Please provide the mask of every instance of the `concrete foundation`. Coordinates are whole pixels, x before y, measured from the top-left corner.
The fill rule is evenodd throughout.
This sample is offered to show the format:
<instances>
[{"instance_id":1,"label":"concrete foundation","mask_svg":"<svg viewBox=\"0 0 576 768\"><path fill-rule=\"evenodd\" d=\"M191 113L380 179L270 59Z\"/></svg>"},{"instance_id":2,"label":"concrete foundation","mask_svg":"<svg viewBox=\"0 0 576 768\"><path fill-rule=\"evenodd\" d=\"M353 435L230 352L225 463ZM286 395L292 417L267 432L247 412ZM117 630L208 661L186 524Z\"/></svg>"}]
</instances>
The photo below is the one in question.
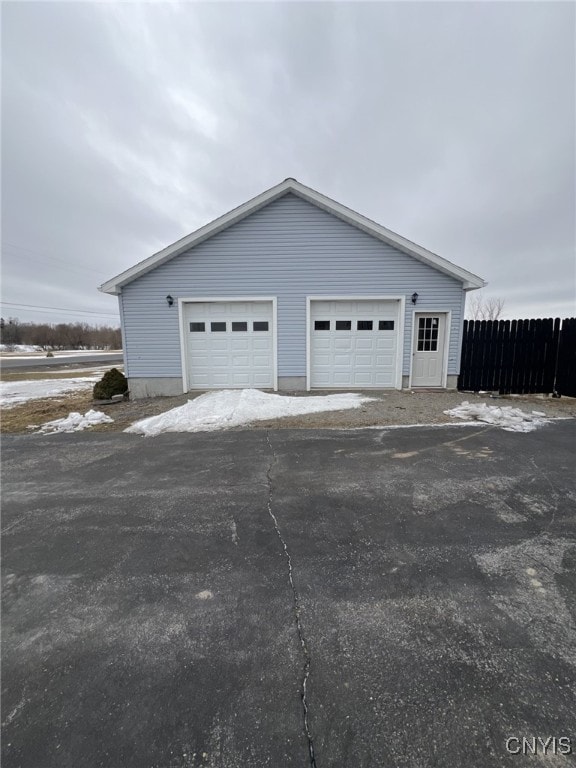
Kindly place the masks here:
<instances>
[{"instance_id":1,"label":"concrete foundation","mask_svg":"<svg viewBox=\"0 0 576 768\"><path fill-rule=\"evenodd\" d=\"M173 396L183 394L183 383L181 377L170 378L151 377L147 378L128 378L128 384L130 399L135 400L149 397L164 396Z\"/></svg>"},{"instance_id":2,"label":"concrete foundation","mask_svg":"<svg viewBox=\"0 0 576 768\"><path fill-rule=\"evenodd\" d=\"M447 382L446 389L450 390L451 389L457 389L458 378L458 374L448 374L447 377ZM402 389L409 389L409 376L405 374L402 378Z\"/></svg>"},{"instance_id":3,"label":"concrete foundation","mask_svg":"<svg viewBox=\"0 0 576 768\"><path fill-rule=\"evenodd\" d=\"M306 377L278 377L278 387L279 391L306 391Z\"/></svg>"},{"instance_id":4,"label":"concrete foundation","mask_svg":"<svg viewBox=\"0 0 576 768\"><path fill-rule=\"evenodd\" d=\"M168 378L151 377L147 378L128 378L130 396L132 400L160 396L174 396L183 394L183 383L181 377ZM279 392L306 391L306 377L278 377L278 388ZM457 389L458 375L447 375L447 389ZM402 389L409 389L409 376L402 376Z\"/></svg>"}]
</instances>

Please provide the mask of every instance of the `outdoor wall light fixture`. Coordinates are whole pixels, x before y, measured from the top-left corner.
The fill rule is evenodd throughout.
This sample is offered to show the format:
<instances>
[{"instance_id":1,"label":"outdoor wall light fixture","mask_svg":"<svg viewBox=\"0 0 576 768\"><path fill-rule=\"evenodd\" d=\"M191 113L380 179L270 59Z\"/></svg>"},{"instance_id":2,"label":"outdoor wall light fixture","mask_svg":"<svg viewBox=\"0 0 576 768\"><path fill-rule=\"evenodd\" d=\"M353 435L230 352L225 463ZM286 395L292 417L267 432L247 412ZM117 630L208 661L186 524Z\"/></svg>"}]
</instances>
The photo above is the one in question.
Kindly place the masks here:
<instances>
[{"instance_id":1,"label":"outdoor wall light fixture","mask_svg":"<svg viewBox=\"0 0 576 768\"><path fill-rule=\"evenodd\" d=\"M173 306L174 302L174 300L172 296L167 294L166 299L168 306Z\"/></svg>"},{"instance_id":2,"label":"outdoor wall light fixture","mask_svg":"<svg viewBox=\"0 0 576 768\"><path fill-rule=\"evenodd\" d=\"M411 300L414 305L417 303L418 297L419 296L417 292L414 292L411 297Z\"/></svg>"}]
</instances>

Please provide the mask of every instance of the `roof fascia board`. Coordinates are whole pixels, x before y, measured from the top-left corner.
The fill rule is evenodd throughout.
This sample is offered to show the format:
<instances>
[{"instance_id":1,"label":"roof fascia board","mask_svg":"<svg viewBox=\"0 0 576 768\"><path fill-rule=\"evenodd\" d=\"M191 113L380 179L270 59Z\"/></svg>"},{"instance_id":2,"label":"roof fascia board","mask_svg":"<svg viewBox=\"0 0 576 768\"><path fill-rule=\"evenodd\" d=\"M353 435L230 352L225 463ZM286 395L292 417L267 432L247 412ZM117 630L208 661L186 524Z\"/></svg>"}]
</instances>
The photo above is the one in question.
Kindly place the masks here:
<instances>
[{"instance_id":1,"label":"roof fascia board","mask_svg":"<svg viewBox=\"0 0 576 768\"><path fill-rule=\"evenodd\" d=\"M462 282L464 290L471 290L484 287L485 283L481 278L391 231L371 220L293 179L287 179L167 247L101 285L99 290L106 293L118 294L123 286L181 253L236 223L245 217L285 194L291 192L386 243Z\"/></svg>"},{"instance_id":2,"label":"roof fascia board","mask_svg":"<svg viewBox=\"0 0 576 768\"><path fill-rule=\"evenodd\" d=\"M106 282L100 286L99 290L105 293L118 294L123 286L195 245L223 230L286 193L291 188L288 179L216 219L199 229L175 242Z\"/></svg>"},{"instance_id":3,"label":"roof fascia board","mask_svg":"<svg viewBox=\"0 0 576 768\"><path fill-rule=\"evenodd\" d=\"M347 207L297 182L292 191L327 211L356 226L369 234L374 236L423 262L440 270L466 284L471 288L482 288L486 284L483 279L403 237Z\"/></svg>"}]
</instances>

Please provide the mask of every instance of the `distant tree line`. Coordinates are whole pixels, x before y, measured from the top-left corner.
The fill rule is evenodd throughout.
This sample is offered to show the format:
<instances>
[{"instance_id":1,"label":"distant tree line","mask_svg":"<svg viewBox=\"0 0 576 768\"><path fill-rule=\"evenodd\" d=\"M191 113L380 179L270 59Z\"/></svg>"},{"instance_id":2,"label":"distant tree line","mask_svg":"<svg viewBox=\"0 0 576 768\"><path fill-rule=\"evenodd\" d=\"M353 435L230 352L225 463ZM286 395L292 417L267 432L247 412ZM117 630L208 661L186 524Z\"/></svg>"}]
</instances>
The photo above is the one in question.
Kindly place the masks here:
<instances>
[{"instance_id":1,"label":"distant tree line","mask_svg":"<svg viewBox=\"0 0 576 768\"><path fill-rule=\"evenodd\" d=\"M120 329L109 326L98 326L80 322L55 324L28 322L21 322L16 318L11 317L6 319L0 317L0 343L10 346L19 344L39 346L44 350L77 349L120 349L122 346Z\"/></svg>"}]
</instances>

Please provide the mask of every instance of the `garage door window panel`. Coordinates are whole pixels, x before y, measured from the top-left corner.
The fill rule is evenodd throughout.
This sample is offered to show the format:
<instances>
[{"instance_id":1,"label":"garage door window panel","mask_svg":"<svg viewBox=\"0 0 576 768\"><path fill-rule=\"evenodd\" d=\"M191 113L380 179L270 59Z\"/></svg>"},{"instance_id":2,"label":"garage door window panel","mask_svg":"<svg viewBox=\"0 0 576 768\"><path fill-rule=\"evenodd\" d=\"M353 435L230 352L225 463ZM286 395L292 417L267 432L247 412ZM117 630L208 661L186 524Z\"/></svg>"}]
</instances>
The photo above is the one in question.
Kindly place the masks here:
<instances>
[{"instance_id":1,"label":"garage door window panel","mask_svg":"<svg viewBox=\"0 0 576 768\"><path fill-rule=\"evenodd\" d=\"M373 329L373 321L371 320L358 320L357 323L357 330L362 331L372 331Z\"/></svg>"},{"instance_id":2,"label":"garage door window panel","mask_svg":"<svg viewBox=\"0 0 576 768\"><path fill-rule=\"evenodd\" d=\"M189 324L190 332L195 333L204 333L205 331L205 323L203 322L192 322Z\"/></svg>"},{"instance_id":3,"label":"garage door window panel","mask_svg":"<svg viewBox=\"0 0 576 768\"><path fill-rule=\"evenodd\" d=\"M226 322L211 322L211 332L226 332Z\"/></svg>"},{"instance_id":4,"label":"garage door window panel","mask_svg":"<svg viewBox=\"0 0 576 768\"><path fill-rule=\"evenodd\" d=\"M352 327L352 322L349 320L335 320L335 331L351 331Z\"/></svg>"},{"instance_id":5,"label":"garage door window panel","mask_svg":"<svg viewBox=\"0 0 576 768\"><path fill-rule=\"evenodd\" d=\"M248 323L244 321L233 321L232 324L232 332L247 332L248 330Z\"/></svg>"},{"instance_id":6,"label":"garage door window panel","mask_svg":"<svg viewBox=\"0 0 576 768\"><path fill-rule=\"evenodd\" d=\"M266 321L254 321L253 324L253 331L256 332L265 332L269 330L269 323Z\"/></svg>"}]
</instances>

